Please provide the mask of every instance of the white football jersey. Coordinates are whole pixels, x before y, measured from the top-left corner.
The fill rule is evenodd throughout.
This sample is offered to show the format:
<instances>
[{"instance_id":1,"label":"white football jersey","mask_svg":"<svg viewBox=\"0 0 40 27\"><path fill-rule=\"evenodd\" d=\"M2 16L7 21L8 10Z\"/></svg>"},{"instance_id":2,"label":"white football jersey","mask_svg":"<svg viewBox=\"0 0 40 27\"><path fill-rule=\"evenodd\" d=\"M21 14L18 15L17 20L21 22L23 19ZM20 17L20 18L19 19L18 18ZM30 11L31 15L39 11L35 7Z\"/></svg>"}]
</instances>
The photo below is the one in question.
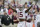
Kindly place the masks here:
<instances>
[{"instance_id":1,"label":"white football jersey","mask_svg":"<svg viewBox=\"0 0 40 27\"><path fill-rule=\"evenodd\" d=\"M27 20L28 13L25 13L25 16Z\"/></svg>"},{"instance_id":2,"label":"white football jersey","mask_svg":"<svg viewBox=\"0 0 40 27\"><path fill-rule=\"evenodd\" d=\"M28 9L25 9L22 11L21 12L18 8L16 9L19 19L25 19L25 11Z\"/></svg>"},{"instance_id":3,"label":"white football jersey","mask_svg":"<svg viewBox=\"0 0 40 27\"><path fill-rule=\"evenodd\" d=\"M28 15L27 17L27 21L29 19L31 19L30 15Z\"/></svg>"},{"instance_id":4,"label":"white football jersey","mask_svg":"<svg viewBox=\"0 0 40 27\"><path fill-rule=\"evenodd\" d=\"M36 17L36 20L40 20L40 14L39 13Z\"/></svg>"}]
</instances>

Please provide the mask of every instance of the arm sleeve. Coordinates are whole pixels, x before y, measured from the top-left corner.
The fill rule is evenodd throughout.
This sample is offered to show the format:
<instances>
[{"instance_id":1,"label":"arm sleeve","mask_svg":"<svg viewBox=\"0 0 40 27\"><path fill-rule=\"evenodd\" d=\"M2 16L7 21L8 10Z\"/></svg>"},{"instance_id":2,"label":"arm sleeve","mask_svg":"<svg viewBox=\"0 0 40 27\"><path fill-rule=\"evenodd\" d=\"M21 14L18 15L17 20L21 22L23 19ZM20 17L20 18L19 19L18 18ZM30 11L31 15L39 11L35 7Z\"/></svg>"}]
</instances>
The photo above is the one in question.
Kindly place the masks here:
<instances>
[{"instance_id":1,"label":"arm sleeve","mask_svg":"<svg viewBox=\"0 0 40 27\"><path fill-rule=\"evenodd\" d=\"M28 8L25 12L26 14L32 7L32 6Z\"/></svg>"},{"instance_id":2,"label":"arm sleeve","mask_svg":"<svg viewBox=\"0 0 40 27\"><path fill-rule=\"evenodd\" d=\"M12 9L14 13L15 11L16 13L18 12L14 9Z\"/></svg>"}]
</instances>

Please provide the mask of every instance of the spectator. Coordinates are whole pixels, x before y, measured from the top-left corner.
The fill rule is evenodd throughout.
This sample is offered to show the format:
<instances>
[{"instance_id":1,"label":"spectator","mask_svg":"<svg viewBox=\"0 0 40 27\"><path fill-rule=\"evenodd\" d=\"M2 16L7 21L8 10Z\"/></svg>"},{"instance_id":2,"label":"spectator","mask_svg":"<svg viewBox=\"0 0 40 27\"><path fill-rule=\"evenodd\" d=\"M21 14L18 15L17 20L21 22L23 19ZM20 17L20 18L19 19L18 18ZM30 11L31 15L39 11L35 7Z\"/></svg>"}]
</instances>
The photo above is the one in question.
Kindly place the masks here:
<instances>
[{"instance_id":1,"label":"spectator","mask_svg":"<svg viewBox=\"0 0 40 27\"><path fill-rule=\"evenodd\" d=\"M0 15L3 15L4 13L2 8L0 11Z\"/></svg>"},{"instance_id":2,"label":"spectator","mask_svg":"<svg viewBox=\"0 0 40 27\"><path fill-rule=\"evenodd\" d=\"M15 4L16 6L17 8L19 4L17 0Z\"/></svg>"},{"instance_id":3,"label":"spectator","mask_svg":"<svg viewBox=\"0 0 40 27\"><path fill-rule=\"evenodd\" d=\"M4 3L4 5L8 5L8 0L5 0Z\"/></svg>"},{"instance_id":4,"label":"spectator","mask_svg":"<svg viewBox=\"0 0 40 27\"><path fill-rule=\"evenodd\" d=\"M31 3L33 2L29 2L29 5L33 4Z\"/></svg>"},{"instance_id":5,"label":"spectator","mask_svg":"<svg viewBox=\"0 0 40 27\"><path fill-rule=\"evenodd\" d=\"M4 10L8 15L8 7L9 9L8 5L6 5L4 6Z\"/></svg>"},{"instance_id":6,"label":"spectator","mask_svg":"<svg viewBox=\"0 0 40 27\"><path fill-rule=\"evenodd\" d=\"M7 14L5 11L1 21L3 23L1 24L5 24L1 26L5 27L10 27L7 25L10 25L10 18Z\"/></svg>"},{"instance_id":7,"label":"spectator","mask_svg":"<svg viewBox=\"0 0 40 27\"><path fill-rule=\"evenodd\" d=\"M33 2L29 2L28 7L30 7L32 3Z\"/></svg>"},{"instance_id":8,"label":"spectator","mask_svg":"<svg viewBox=\"0 0 40 27\"><path fill-rule=\"evenodd\" d=\"M17 6L15 4L15 1L12 1L10 4L11 9L13 6Z\"/></svg>"},{"instance_id":9,"label":"spectator","mask_svg":"<svg viewBox=\"0 0 40 27\"><path fill-rule=\"evenodd\" d=\"M8 12L9 17L12 19L12 15L13 11L12 9L9 9Z\"/></svg>"},{"instance_id":10,"label":"spectator","mask_svg":"<svg viewBox=\"0 0 40 27\"><path fill-rule=\"evenodd\" d=\"M11 9L10 10L9 8L8 13L10 16L13 12L13 10Z\"/></svg>"},{"instance_id":11,"label":"spectator","mask_svg":"<svg viewBox=\"0 0 40 27\"><path fill-rule=\"evenodd\" d=\"M33 7L34 10L36 8L39 13L39 8L37 4L35 2L35 5Z\"/></svg>"},{"instance_id":12,"label":"spectator","mask_svg":"<svg viewBox=\"0 0 40 27\"><path fill-rule=\"evenodd\" d=\"M3 15L3 5L1 1L0 4L0 15Z\"/></svg>"},{"instance_id":13,"label":"spectator","mask_svg":"<svg viewBox=\"0 0 40 27\"><path fill-rule=\"evenodd\" d=\"M18 19L17 20L17 15L14 11L12 18L13 23L14 21L14 27L17 27Z\"/></svg>"},{"instance_id":14,"label":"spectator","mask_svg":"<svg viewBox=\"0 0 40 27\"><path fill-rule=\"evenodd\" d=\"M15 1L13 0L8 0L9 5L12 1Z\"/></svg>"},{"instance_id":15,"label":"spectator","mask_svg":"<svg viewBox=\"0 0 40 27\"><path fill-rule=\"evenodd\" d=\"M26 1L25 4L25 8L28 8L27 3Z\"/></svg>"}]
</instances>

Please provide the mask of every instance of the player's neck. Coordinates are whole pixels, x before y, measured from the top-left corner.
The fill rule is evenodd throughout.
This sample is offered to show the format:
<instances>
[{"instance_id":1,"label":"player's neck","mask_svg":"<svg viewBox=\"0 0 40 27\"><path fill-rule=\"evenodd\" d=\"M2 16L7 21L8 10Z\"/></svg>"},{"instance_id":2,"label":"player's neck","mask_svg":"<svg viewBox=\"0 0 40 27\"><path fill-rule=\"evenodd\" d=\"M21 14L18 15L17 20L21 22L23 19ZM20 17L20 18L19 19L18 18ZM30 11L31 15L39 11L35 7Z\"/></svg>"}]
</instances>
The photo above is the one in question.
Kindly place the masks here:
<instances>
[{"instance_id":1,"label":"player's neck","mask_svg":"<svg viewBox=\"0 0 40 27\"><path fill-rule=\"evenodd\" d=\"M25 9L23 8L19 8L20 11L23 11Z\"/></svg>"}]
</instances>

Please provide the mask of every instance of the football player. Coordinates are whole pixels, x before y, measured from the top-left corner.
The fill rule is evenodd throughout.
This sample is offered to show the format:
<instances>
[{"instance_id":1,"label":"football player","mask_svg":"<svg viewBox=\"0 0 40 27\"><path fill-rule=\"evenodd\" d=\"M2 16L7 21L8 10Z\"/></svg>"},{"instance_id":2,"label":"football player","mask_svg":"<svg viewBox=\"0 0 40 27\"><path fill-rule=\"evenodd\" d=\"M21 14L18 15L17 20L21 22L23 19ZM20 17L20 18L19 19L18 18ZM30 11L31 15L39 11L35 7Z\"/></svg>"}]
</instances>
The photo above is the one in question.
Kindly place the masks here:
<instances>
[{"instance_id":1,"label":"football player","mask_svg":"<svg viewBox=\"0 0 40 27\"><path fill-rule=\"evenodd\" d=\"M26 26L29 27L33 27L33 20L34 22L33 14L30 12L28 12L28 14L26 18Z\"/></svg>"},{"instance_id":2,"label":"football player","mask_svg":"<svg viewBox=\"0 0 40 27\"><path fill-rule=\"evenodd\" d=\"M19 8L16 8L16 10L13 9L13 11L17 12L18 17L19 21L19 22L17 27L25 27L26 25L25 26L25 21L26 17L25 19L25 13L26 13L30 10L32 6L30 8L26 9L25 10L21 4Z\"/></svg>"},{"instance_id":3,"label":"football player","mask_svg":"<svg viewBox=\"0 0 40 27\"><path fill-rule=\"evenodd\" d=\"M39 11L36 15L35 26L36 27L40 27L40 8Z\"/></svg>"}]
</instances>

